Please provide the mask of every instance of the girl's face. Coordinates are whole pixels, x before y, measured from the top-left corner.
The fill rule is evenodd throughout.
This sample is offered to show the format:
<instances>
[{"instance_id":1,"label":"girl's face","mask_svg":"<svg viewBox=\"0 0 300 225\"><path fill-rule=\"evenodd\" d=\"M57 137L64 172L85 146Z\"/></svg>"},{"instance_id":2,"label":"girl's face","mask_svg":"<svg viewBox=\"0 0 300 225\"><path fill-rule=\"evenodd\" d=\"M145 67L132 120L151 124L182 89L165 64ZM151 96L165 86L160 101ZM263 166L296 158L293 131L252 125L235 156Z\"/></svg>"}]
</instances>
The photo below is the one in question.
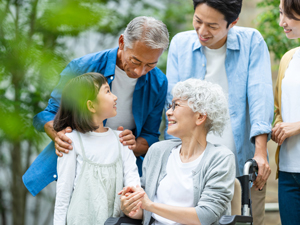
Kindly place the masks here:
<instances>
[{"instance_id":1,"label":"girl's face","mask_svg":"<svg viewBox=\"0 0 300 225\"><path fill-rule=\"evenodd\" d=\"M284 32L286 33L287 38L292 39L300 38L300 21L295 20L287 17L284 12L284 0L281 0L280 3L279 9L280 11L280 20L279 25L284 28ZM295 17L300 19L300 15L297 15L295 12Z\"/></svg>"},{"instance_id":2,"label":"girl's face","mask_svg":"<svg viewBox=\"0 0 300 225\"><path fill-rule=\"evenodd\" d=\"M116 116L117 113L116 108L117 110L116 105L117 98L110 90L110 88L108 84L106 83L102 85L98 93L96 100L95 100L93 105L94 111L94 115L98 118L94 118L100 123L102 123L105 119Z\"/></svg>"}]
</instances>

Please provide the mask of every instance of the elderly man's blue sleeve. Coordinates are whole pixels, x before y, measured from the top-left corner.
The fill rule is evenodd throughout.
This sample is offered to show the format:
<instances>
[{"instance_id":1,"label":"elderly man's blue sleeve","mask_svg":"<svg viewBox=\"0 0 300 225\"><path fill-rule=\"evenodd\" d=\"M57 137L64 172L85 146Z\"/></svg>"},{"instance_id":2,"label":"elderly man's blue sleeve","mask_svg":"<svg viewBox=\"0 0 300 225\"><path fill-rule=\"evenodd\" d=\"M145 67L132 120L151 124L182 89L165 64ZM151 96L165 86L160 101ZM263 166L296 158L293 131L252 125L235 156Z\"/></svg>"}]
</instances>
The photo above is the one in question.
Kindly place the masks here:
<instances>
[{"instance_id":1,"label":"elderly man's blue sleeve","mask_svg":"<svg viewBox=\"0 0 300 225\"><path fill-rule=\"evenodd\" d=\"M251 126L250 137L250 141L255 145L255 136L263 134L268 134L268 140L270 139L272 124L273 117L274 103L273 96L272 79L270 61L270 57L268 49L266 44L260 34L253 37L251 49L250 61L249 66L249 73L247 89L248 100L250 117Z\"/></svg>"},{"instance_id":2,"label":"elderly man's blue sleeve","mask_svg":"<svg viewBox=\"0 0 300 225\"><path fill-rule=\"evenodd\" d=\"M67 82L78 74L76 65L73 61L68 64L68 65L62 72L60 75L60 79L58 84L54 89L51 94L51 98L49 99L48 104L44 111L41 112L36 115L33 119L33 125L37 131L44 131L44 125L48 122L54 120L54 118L59 108L62 91Z\"/></svg>"},{"instance_id":3,"label":"elderly man's blue sleeve","mask_svg":"<svg viewBox=\"0 0 300 225\"><path fill-rule=\"evenodd\" d=\"M167 91L168 86L168 82L166 78L163 82L163 83L159 89L159 97L153 110L148 116L142 128L141 133L139 136L145 138L148 143L149 147L154 143L158 141L159 139L160 131L159 133L159 128L161 123L162 117L162 112L164 107Z\"/></svg>"}]
</instances>

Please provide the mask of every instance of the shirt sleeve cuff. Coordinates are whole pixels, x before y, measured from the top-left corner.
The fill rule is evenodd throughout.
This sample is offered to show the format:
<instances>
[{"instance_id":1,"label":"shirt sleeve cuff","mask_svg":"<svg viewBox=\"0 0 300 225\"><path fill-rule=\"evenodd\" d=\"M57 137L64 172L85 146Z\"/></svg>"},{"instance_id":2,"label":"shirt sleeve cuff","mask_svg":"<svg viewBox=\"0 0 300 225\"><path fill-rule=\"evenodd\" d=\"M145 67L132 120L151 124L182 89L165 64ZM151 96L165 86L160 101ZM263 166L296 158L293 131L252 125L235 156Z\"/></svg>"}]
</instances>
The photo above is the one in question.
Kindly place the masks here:
<instances>
[{"instance_id":1,"label":"shirt sleeve cuff","mask_svg":"<svg viewBox=\"0 0 300 225\"><path fill-rule=\"evenodd\" d=\"M201 224L201 225L205 225L214 224L212 223L216 222L217 218L211 211L206 208L202 206L203 207L195 207L196 212L199 220Z\"/></svg>"},{"instance_id":2,"label":"shirt sleeve cuff","mask_svg":"<svg viewBox=\"0 0 300 225\"><path fill-rule=\"evenodd\" d=\"M250 139L251 143L255 144L255 137L259 135L266 134L268 135L268 137L267 141L269 141L271 137L271 132L272 128L271 124L269 124L265 122L257 122L251 126Z\"/></svg>"},{"instance_id":3,"label":"shirt sleeve cuff","mask_svg":"<svg viewBox=\"0 0 300 225\"><path fill-rule=\"evenodd\" d=\"M159 141L158 136L150 135L151 134L140 133L142 134L138 137L140 137L144 138L147 142L149 146L149 147L154 143Z\"/></svg>"},{"instance_id":4,"label":"shirt sleeve cuff","mask_svg":"<svg viewBox=\"0 0 300 225\"><path fill-rule=\"evenodd\" d=\"M48 122L52 120L54 120L55 116L56 115L50 112L44 111L41 112L34 116L33 121L33 125L37 131L44 132L44 125Z\"/></svg>"}]
</instances>

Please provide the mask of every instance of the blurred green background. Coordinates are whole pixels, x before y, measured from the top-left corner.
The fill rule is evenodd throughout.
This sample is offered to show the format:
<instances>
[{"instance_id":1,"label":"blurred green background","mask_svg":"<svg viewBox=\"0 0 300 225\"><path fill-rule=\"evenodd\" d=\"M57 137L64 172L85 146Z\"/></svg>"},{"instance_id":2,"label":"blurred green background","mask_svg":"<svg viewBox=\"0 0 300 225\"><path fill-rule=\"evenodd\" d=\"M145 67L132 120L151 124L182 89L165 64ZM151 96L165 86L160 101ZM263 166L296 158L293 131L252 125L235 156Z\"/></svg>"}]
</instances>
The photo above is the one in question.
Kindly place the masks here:
<instances>
[{"instance_id":1,"label":"blurred green background","mask_svg":"<svg viewBox=\"0 0 300 225\"><path fill-rule=\"evenodd\" d=\"M49 141L45 134L36 132L32 125L32 117L45 108L51 92L58 81L60 73L70 60L76 57L117 46L117 39L131 19L140 15L152 16L163 21L167 25L170 35L170 40L178 32L192 29L193 6L191 0L67 0L0 0L0 225L45 225L52 224L53 210L55 191L55 182L47 187L37 197L32 197L23 185L21 177L37 155ZM278 60L288 49L300 45L298 40L291 41L286 38L284 33L278 25L279 7L279 0L266 0L262 1L244 0L242 13L238 25L255 27L262 33L271 52L272 59L273 79L275 79L278 66ZM167 50L160 59L158 67L164 72L166 68Z\"/></svg>"}]
</instances>

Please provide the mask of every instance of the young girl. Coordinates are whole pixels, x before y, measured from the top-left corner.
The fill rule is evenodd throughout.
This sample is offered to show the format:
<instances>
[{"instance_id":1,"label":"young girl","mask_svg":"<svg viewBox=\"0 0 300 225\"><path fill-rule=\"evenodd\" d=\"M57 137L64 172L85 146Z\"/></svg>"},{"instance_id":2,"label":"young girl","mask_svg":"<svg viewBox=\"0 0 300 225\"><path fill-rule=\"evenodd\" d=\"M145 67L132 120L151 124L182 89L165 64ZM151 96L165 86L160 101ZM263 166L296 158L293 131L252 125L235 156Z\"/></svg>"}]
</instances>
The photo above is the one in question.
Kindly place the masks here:
<instances>
[{"instance_id":1,"label":"young girl","mask_svg":"<svg viewBox=\"0 0 300 225\"><path fill-rule=\"evenodd\" d=\"M104 224L107 218L120 215L120 200L117 194L124 186L133 186L140 185L140 181L136 164L136 159L132 151L126 146L121 145L118 136L120 132L112 130L103 126L103 121L108 118L116 116L116 105L117 97L110 92L110 88L104 76L98 73L87 73L70 80L62 92L61 103L59 110L54 121L54 129L58 131L70 126L74 132L65 134L72 140L73 151L72 151L62 157L58 157L57 168L58 175L54 216L54 225L97 224Z\"/></svg>"}]
</instances>

